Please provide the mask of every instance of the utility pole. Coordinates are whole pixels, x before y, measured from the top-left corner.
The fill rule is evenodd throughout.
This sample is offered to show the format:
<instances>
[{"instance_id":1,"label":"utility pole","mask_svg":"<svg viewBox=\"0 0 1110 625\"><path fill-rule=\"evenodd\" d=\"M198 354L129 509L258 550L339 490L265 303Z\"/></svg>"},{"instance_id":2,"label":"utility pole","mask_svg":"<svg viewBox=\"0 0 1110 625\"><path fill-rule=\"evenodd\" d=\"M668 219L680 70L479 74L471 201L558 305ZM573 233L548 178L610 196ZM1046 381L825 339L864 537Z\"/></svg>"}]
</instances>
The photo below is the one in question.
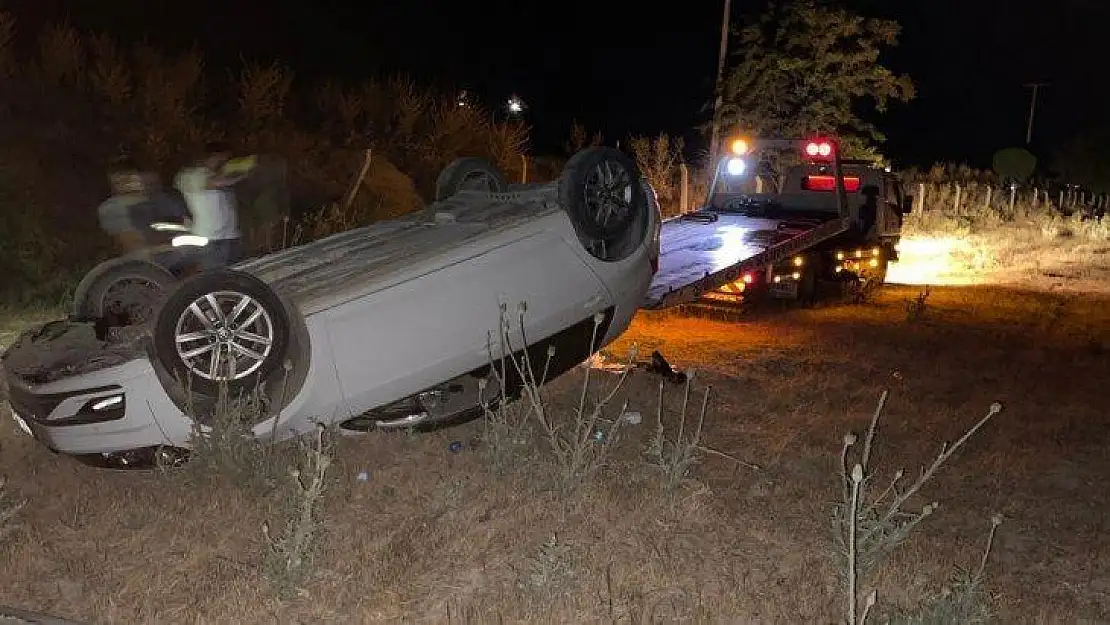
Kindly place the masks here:
<instances>
[{"instance_id":1,"label":"utility pole","mask_svg":"<svg viewBox=\"0 0 1110 625\"><path fill-rule=\"evenodd\" d=\"M1026 139L1026 145L1031 144L1032 131L1036 104L1039 88L1048 85L1048 83L1038 82L1024 84L1024 87L1032 89L1030 111L1029 110Z\"/></svg>"},{"instance_id":2,"label":"utility pole","mask_svg":"<svg viewBox=\"0 0 1110 625\"><path fill-rule=\"evenodd\" d=\"M731 4L731 0L724 0L724 6L722 19L720 45L716 82L716 95L713 113L713 118L710 148L710 163L714 162L718 149L720 129L720 109L723 103L723 85L727 54Z\"/></svg>"}]
</instances>

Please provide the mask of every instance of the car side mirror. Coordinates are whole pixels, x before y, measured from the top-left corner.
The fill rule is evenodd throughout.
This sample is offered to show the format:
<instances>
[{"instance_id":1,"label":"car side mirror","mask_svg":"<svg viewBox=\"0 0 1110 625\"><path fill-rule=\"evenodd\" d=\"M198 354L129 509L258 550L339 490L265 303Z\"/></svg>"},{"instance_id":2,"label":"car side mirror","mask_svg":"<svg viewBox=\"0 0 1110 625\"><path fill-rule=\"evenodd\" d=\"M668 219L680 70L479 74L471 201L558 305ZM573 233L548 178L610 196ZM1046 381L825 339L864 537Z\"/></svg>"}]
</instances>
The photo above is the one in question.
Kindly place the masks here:
<instances>
[{"instance_id":1,"label":"car side mirror","mask_svg":"<svg viewBox=\"0 0 1110 625\"><path fill-rule=\"evenodd\" d=\"M901 207L900 208L903 215L911 213L913 209L914 201L914 195L905 195L903 198Z\"/></svg>"}]
</instances>

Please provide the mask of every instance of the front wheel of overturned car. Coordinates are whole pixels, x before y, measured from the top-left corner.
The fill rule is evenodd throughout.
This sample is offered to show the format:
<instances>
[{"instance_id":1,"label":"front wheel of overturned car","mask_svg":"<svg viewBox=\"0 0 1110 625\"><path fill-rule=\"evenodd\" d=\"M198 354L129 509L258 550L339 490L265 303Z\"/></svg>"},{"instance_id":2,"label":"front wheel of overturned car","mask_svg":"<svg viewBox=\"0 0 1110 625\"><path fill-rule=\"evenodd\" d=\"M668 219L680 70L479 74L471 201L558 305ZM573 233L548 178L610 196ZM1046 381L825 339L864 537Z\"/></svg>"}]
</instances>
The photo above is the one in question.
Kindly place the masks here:
<instances>
[{"instance_id":1,"label":"front wheel of overturned car","mask_svg":"<svg viewBox=\"0 0 1110 625\"><path fill-rule=\"evenodd\" d=\"M559 180L559 200L568 212L576 228L587 238L604 241L615 239L624 235L637 219L648 211L648 200L638 167L633 159L619 150L604 146L596 146L580 150L568 161Z\"/></svg>"},{"instance_id":2,"label":"front wheel of overturned car","mask_svg":"<svg viewBox=\"0 0 1110 625\"><path fill-rule=\"evenodd\" d=\"M159 363L173 376L178 377L186 390L215 398L224 384L230 393L251 389L263 381L285 359L289 347L291 326L288 313L282 301L266 283L247 273L229 269L220 269L200 274L183 283L167 300L160 310L155 328L154 349Z\"/></svg>"},{"instance_id":3,"label":"front wheel of overturned car","mask_svg":"<svg viewBox=\"0 0 1110 625\"><path fill-rule=\"evenodd\" d=\"M161 266L145 260L133 258L116 258L99 264L86 274L75 290L73 308L73 315L80 319L96 320L109 327L123 327L140 325L153 319L161 302L178 282L178 278Z\"/></svg>"},{"instance_id":4,"label":"front wheel of overturned car","mask_svg":"<svg viewBox=\"0 0 1110 625\"><path fill-rule=\"evenodd\" d=\"M508 184L503 174L489 161L480 157L463 157L455 160L442 170L436 181L436 188L435 199L439 201L450 197L463 190L470 190L494 193L499 193L507 190Z\"/></svg>"}]
</instances>

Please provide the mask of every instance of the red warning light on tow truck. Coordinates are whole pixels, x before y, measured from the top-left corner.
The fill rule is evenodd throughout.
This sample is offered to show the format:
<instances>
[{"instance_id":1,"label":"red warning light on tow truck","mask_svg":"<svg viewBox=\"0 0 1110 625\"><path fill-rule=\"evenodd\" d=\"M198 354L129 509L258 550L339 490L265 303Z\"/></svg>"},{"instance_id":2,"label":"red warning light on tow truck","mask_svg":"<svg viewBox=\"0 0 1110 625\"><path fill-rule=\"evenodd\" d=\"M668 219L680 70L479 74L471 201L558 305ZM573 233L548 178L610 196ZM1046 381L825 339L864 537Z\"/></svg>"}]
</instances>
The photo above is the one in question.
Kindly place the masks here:
<instances>
[{"instance_id":1,"label":"red warning light on tow truck","mask_svg":"<svg viewBox=\"0 0 1110 625\"><path fill-rule=\"evenodd\" d=\"M806 154L811 157L828 157L832 155L833 146L828 140L814 140L807 143L805 147Z\"/></svg>"}]
</instances>

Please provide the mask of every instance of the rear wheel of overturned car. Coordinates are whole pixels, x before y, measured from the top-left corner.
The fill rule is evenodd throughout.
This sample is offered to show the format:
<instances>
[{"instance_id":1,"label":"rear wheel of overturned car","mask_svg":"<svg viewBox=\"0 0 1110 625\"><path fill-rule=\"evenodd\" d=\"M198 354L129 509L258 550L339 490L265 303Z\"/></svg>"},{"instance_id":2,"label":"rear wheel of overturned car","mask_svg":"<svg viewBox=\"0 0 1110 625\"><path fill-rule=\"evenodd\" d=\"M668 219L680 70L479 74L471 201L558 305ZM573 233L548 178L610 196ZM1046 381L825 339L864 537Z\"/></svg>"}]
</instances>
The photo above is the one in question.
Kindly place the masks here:
<instances>
[{"instance_id":1,"label":"rear wheel of overturned car","mask_svg":"<svg viewBox=\"0 0 1110 625\"><path fill-rule=\"evenodd\" d=\"M159 363L191 392L216 397L224 384L231 393L252 389L285 360L289 345L291 328L287 310L281 300L266 283L247 273L229 269L219 269L201 274L183 283L166 301L159 312L154 337L154 349Z\"/></svg>"},{"instance_id":2,"label":"rear wheel of overturned car","mask_svg":"<svg viewBox=\"0 0 1110 625\"><path fill-rule=\"evenodd\" d=\"M122 327L140 325L153 319L159 306L178 282L178 278L161 266L141 259L112 259L94 267L81 281L75 291L73 313L79 319L96 320L109 327Z\"/></svg>"},{"instance_id":3,"label":"rear wheel of overturned car","mask_svg":"<svg viewBox=\"0 0 1110 625\"><path fill-rule=\"evenodd\" d=\"M439 201L450 197L463 190L469 190L496 193L504 192L508 188L508 184L503 174L488 160L480 157L463 157L457 159L444 168L437 179L435 200Z\"/></svg>"},{"instance_id":4,"label":"rear wheel of overturned car","mask_svg":"<svg viewBox=\"0 0 1110 625\"><path fill-rule=\"evenodd\" d=\"M639 216L648 213L648 201L638 166L629 156L616 149L604 146L597 146L580 150L568 162L559 178L559 200L567 209L576 228L588 238L599 240L609 240L622 237Z\"/></svg>"}]
</instances>

